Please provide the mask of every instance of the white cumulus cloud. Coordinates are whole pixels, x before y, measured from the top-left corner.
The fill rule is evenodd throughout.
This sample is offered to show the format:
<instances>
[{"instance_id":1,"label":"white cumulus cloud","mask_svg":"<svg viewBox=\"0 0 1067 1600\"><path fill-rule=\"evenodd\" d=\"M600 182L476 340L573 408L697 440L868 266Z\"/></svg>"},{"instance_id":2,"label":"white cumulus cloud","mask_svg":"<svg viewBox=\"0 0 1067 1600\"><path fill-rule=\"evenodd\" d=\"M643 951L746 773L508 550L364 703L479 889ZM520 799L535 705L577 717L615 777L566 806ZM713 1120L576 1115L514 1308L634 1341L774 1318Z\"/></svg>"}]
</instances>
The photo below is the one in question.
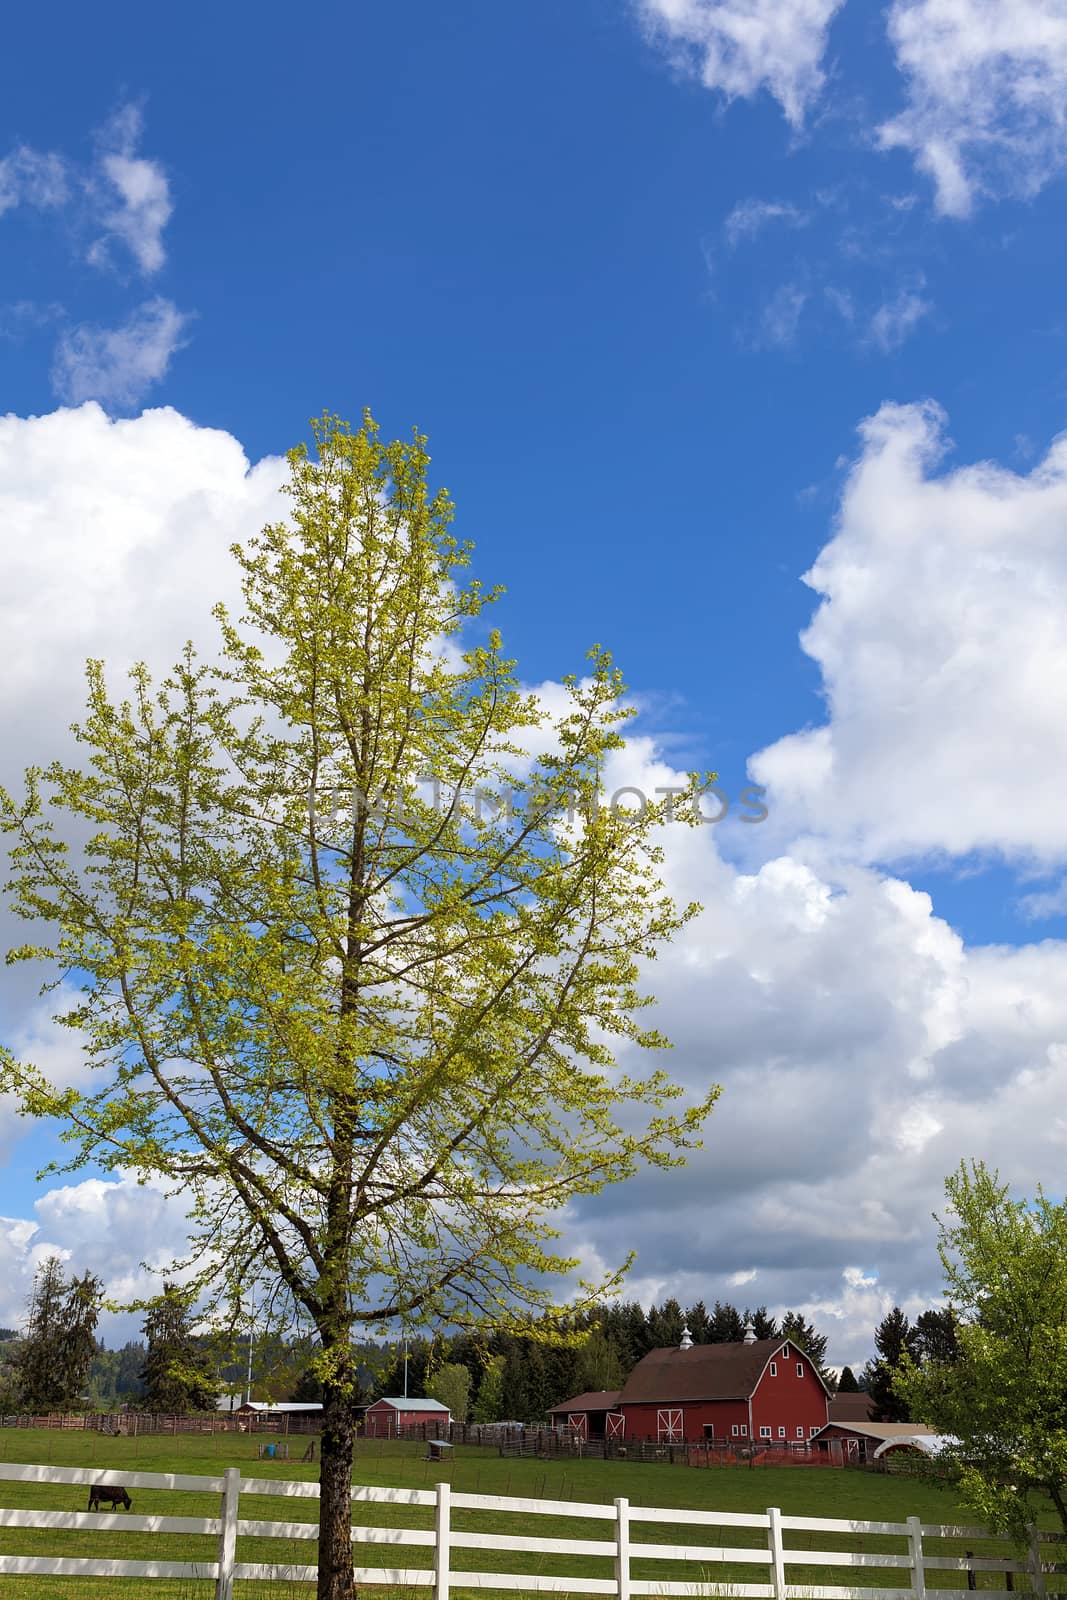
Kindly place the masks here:
<instances>
[{"instance_id":1,"label":"white cumulus cloud","mask_svg":"<svg viewBox=\"0 0 1067 1600\"><path fill-rule=\"evenodd\" d=\"M191 319L163 296L144 302L118 327L106 328L84 324L64 332L57 343L52 370L52 384L59 398L75 406L91 398L107 405L134 406L165 376L174 353L183 345L183 334Z\"/></svg>"},{"instance_id":2,"label":"white cumulus cloud","mask_svg":"<svg viewBox=\"0 0 1067 1600\"><path fill-rule=\"evenodd\" d=\"M1067 4L1062 0L893 0L887 24L897 66L907 82L908 102L904 110L879 130L883 147L911 150L919 168L933 181L939 211L960 218L972 211L977 196L1032 195L1067 164Z\"/></svg>"},{"instance_id":3,"label":"white cumulus cloud","mask_svg":"<svg viewBox=\"0 0 1067 1600\"><path fill-rule=\"evenodd\" d=\"M121 107L109 121L102 136L99 166L103 187L100 197L100 221L106 232L91 247L88 259L99 266L110 263L113 243L118 240L126 246L144 275L156 273L165 262L163 234L173 210L168 177L159 163L136 153L142 131L142 113L135 104Z\"/></svg>"},{"instance_id":4,"label":"white cumulus cloud","mask_svg":"<svg viewBox=\"0 0 1067 1600\"><path fill-rule=\"evenodd\" d=\"M959 857L978 851L1048 866L1067 859L1067 813L1061 799L1067 753L1067 435L1025 474L988 461L945 469L945 419L935 405L886 405L861 429L862 451L846 483L836 530L806 578L822 602L801 643L821 669L828 714L825 723L784 737L751 762L753 776L770 789L773 813L787 831L806 832L859 859L885 861L929 853Z\"/></svg>"},{"instance_id":5,"label":"white cumulus cloud","mask_svg":"<svg viewBox=\"0 0 1067 1600\"><path fill-rule=\"evenodd\" d=\"M707 87L731 98L750 98L764 89L777 100L790 123L798 128L824 84L823 61L830 24L844 0L639 0L639 11L650 33L681 63L696 73Z\"/></svg>"}]
</instances>

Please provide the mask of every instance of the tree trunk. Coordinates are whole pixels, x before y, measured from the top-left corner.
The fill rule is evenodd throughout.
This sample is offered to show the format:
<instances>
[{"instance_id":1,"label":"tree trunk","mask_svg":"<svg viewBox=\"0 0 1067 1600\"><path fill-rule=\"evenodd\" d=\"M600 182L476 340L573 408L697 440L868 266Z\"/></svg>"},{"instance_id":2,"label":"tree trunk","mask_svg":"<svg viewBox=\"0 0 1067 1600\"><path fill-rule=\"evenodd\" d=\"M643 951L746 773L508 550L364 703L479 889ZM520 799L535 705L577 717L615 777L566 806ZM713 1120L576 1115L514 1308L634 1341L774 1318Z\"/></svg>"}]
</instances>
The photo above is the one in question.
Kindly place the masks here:
<instances>
[{"instance_id":1,"label":"tree trunk","mask_svg":"<svg viewBox=\"0 0 1067 1600\"><path fill-rule=\"evenodd\" d=\"M353 1600L354 1591L351 1534L351 1489L354 1434L350 1394L341 1386L325 1382L323 1390L323 1424L320 1449L320 1493L317 1600Z\"/></svg>"}]
</instances>

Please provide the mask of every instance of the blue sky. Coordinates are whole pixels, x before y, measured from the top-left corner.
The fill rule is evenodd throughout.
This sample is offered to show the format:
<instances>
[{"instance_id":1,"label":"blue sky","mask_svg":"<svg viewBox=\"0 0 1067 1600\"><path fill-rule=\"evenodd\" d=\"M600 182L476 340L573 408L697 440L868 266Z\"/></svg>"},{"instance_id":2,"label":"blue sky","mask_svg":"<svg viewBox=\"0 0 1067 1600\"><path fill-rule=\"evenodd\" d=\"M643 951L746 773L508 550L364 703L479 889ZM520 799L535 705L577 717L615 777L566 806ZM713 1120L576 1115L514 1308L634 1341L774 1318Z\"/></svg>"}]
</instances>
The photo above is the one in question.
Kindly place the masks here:
<instances>
[{"instance_id":1,"label":"blue sky","mask_svg":"<svg viewBox=\"0 0 1067 1600\"><path fill-rule=\"evenodd\" d=\"M17 516L33 504L60 566L73 507L123 493L120 461L108 467L106 492L80 464L116 440L85 420L95 401L114 422L160 407L268 462L303 436L311 413L372 407L386 432L424 429L483 578L507 585L502 625L530 683L559 678L598 640L612 647L644 709L642 729L666 761L720 770L727 791L768 780L772 818L764 830L721 829L713 848L732 895L781 860L825 883L842 917L850 896L928 893L938 947L984 963L1002 946L1003 1018L959 1026L996 1034L1016 1004L1044 1017L1063 930L1058 781L1062 466L1045 459L1067 416L1067 322L1063 301L1065 140L1055 118L1067 80L1067 13L1062 0L1005 0L997 14L966 0L946 33L944 0L733 0L597 0L443 8L416 0L402 8L320 8L309 24L276 7L185 8L177 18L125 4L53 20L29 7L8 19L0 135L0 366ZM182 637L182 604L206 611L219 534L197 589L181 558L200 538L191 507L166 514L166 568L118 561L93 629L61 629L8 726L5 777L51 724L26 708L47 678L59 729L74 709L56 682L99 637L123 650L138 631L106 618L157 609L160 637ZM846 1248L829 1212L810 1259L827 1264L810 1302L839 1307L835 1284L853 1259L876 1263L888 1293L921 1298L933 1285L927 1239L902 1252L879 1234ZM678 1030L725 1081L824 1071L841 1044L812 1037L803 1065L757 1043L733 1050L672 980ZM942 1132L924 1141L930 1183L959 1157L945 1140L961 1109L930 1108L938 1067L916 1074L909 1030L927 1002L918 999L899 1040L873 1050L889 1078L914 1086ZM0 1206L14 1219L31 1216L28 1177L40 1143L10 1136ZM1059 1048L1059 1016L988 1072L1003 1088ZM686 1271L651 1228L641 1283L686 1291ZM581 1238L606 1253L640 1201L617 1196ZM908 1007L889 970L880 1000L853 992L843 1010L902 1017ZM824 1202L814 1109L808 1169L790 1178L815 1216ZM137 470L164 483L176 460L159 423ZM798 1297L803 1286L765 1255L757 1298ZM31 565L15 563L18 617L46 605ZM719 1260L709 1235L701 1257L712 1291L750 1269ZM834 1192L841 1203L880 1139L875 1125ZM829 725L837 753L831 782L806 731ZM785 986L765 1004L806 1032L796 992ZM825 630L812 655L800 643L822 594ZM829 547L832 575L817 592L801 578ZM757 929L740 961L765 986ZM124 502L131 517L153 515L140 480ZM858 663L877 645L887 653L875 686ZM235 480L225 494L251 517L257 496ZM204 470L205 505L233 464ZM57 502L44 464L51 457L70 494ZM927 1040L931 1062L957 1045L948 1035ZM25 997L11 997L9 1028L23 1028ZM983 1130L1001 1119L989 1087ZM46 436L43 418L78 415Z\"/></svg>"}]
</instances>

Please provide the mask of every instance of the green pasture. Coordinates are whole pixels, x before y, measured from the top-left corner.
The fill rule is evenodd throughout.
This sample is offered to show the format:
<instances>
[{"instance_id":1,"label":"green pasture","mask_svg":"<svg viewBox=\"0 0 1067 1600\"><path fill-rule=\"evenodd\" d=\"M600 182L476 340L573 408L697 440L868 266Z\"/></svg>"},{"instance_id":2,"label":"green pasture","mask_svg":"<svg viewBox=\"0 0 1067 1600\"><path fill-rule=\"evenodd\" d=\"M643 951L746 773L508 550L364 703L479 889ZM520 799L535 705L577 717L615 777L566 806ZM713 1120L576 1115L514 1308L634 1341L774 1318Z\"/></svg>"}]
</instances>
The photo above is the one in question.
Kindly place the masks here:
<instances>
[{"instance_id":1,"label":"green pasture","mask_svg":"<svg viewBox=\"0 0 1067 1600\"><path fill-rule=\"evenodd\" d=\"M423 1445L368 1440L358 1445L355 1481L365 1484L430 1489L443 1476L460 1492L600 1503L625 1494L633 1505L678 1508L678 1524L642 1524L631 1534L635 1542L767 1547L761 1530L685 1526L686 1509L760 1512L775 1505L788 1515L902 1522L911 1514L928 1523L967 1523L951 1487L920 1479L824 1468L687 1467L645 1463L500 1458L494 1450L459 1446L450 1464L427 1463ZM189 1435L109 1439L93 1433L0 1429L0 1461L94 1467L111 1470L219 1475L226 1467L239 1466L243 1477L315 1480L318 1467L291 1461L258 1459L257 1447L270 1436ZM212 1537L0 1528L0 1553L211 1562L215 1557ZM118 1600L138 1594L153 1600L209 1600L212 1581L3 1578L3 1600ZM611 1539L611 1524L600 1520L454 1510L454 1529L575 1539ZM610 1576L610 1562L596 1556L454 1550L453 1569ZM634 1577L729 1582L765 1582L766 1567L634 1562ZM0 1505L85 1511L87 1487L0 1482ZM134 1489L133 1513L199 1517L218 1516L217 1495ZM903 1569L832 1569L789 1566L791 1584L854 1584L905 1588L909 1576ZM313 1541L241 1538L237 1559L278 1565L314 1563ZM785 1543L792 1548L905 1553L904 1540L788 1531ZM318 1501L241 1494L241 1519L315 1521ZM357 1566L429 1567L432 1554L427 1548L356 1544ZM366 1525L421 1528L432 1527L432 1509L357 1505L354 1516ZM240 1600L306 1600L311 1587L282 1582L236 1585ZM1005 1545L948 1540L938 1554L1009 1555ZM964 1574L930 1573L928 1586L965 1588ZM978 1573L978 1588L1002 1588L1002 1574ZM300 1454L306 1441L292 1439L293 1454ZM412 1600L428 1590L412 1588Z\"/></svg>"}]
</instances>

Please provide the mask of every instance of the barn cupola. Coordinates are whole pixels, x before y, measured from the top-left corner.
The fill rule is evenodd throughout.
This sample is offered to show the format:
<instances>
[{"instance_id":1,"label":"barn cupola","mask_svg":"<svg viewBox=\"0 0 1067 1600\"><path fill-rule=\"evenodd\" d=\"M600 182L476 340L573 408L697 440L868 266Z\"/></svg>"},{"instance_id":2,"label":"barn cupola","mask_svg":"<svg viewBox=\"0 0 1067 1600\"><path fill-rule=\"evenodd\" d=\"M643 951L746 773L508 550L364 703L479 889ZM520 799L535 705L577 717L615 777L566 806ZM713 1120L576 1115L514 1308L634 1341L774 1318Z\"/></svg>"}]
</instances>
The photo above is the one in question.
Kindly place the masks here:
<instances>
[{"instance_id":1,"label":"barn cupola","mask_svg":"<svg viewBox=\"0 0 1067 1600\"><path fill-rule=\"evenodd\" d=\"M743 1343L747 1345L752 1344L756 1342L756 1337L754 1327L750 1320L745 1324Z\"/></svg>"},{"instance_id":2,"label":"barn cupola","mask_svg":"<svg viewBox=\"0 0 1067 1600\"><path fill-rule=\"evenodd\" d=\"M691 1333L687 1325L683 1327L681 1340L679 1346L680 1350L687 1350L691 1348L693 1343Z\"/></svg>"}]
</instances>

